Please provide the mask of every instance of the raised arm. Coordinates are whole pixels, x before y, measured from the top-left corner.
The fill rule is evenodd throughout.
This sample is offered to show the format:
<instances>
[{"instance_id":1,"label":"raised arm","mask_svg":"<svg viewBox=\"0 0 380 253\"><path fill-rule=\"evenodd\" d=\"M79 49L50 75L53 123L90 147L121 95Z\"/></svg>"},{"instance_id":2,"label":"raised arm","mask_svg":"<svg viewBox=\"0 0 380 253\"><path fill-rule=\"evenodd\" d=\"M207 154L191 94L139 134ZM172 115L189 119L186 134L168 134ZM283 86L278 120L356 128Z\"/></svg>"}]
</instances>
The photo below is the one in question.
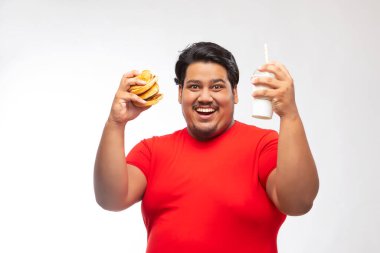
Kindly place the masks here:
<instances>
[{"instance_id":1,"label":"raised arm","mask_svg":"<svg viewBox=\"0 0 380 253\"><path fill-rule=\"evenodd\" d=\"M132 205L141 199L146 187L146 180L144 175L137 167L126 164L125 160L124 139L124 133L127 122L137 117L140 113L149 107L140 108L133 105L132 101L143 103L146 102L136 95L128 92L130 85L142 85L146 83L134 77L138 76L138 71L133 71L124 75L121 80L120 85L114 99L109 117L105 125L97 153L94 168L94 187L96 200L98 204L106 210L115 211L120 211Z\"/></svg>"},{"instance_id":2,"label":"raised arm","mask_svg":"<svg viewBox=\"0 0 380 253\"><path fill-rule=\"evenodd\" d=\"M315 163L310 149L308 143L304 128L295 102L293 81L289 73L283 65L277 62L270 62L262 67L259 71L265 71L273 73L276 77L272 78L265 77L253 80L254 84L262 84L266 85L271 89L256 91L254 97L266 97L272 101L273 109L280 117L280 125L278 151L277 168L271 172L268 178L267 185L267 191L268 195L279 210L288 215L301 215L307 213L311 208L318 191L319 185L318 175Z\"/></svg>"}]
</instances>

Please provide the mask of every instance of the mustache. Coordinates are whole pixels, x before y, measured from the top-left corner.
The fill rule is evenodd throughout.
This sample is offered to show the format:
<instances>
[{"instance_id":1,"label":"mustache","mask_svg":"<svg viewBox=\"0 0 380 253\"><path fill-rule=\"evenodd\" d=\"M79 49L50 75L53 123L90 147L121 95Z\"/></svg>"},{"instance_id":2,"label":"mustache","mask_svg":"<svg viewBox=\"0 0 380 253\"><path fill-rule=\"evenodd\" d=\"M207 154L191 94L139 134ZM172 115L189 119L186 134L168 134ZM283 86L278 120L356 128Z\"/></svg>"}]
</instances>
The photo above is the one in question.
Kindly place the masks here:
<instances>
[{"instance_id":1,"label":"mustache","mask_svg":"<svg viewBox=\"0 0 380 253\"><path fill-rule=\"evenodd\" d=\"M202 108L206 108L204 107L215 109L213 110L217 110L218 108L218 106L211 102L209 103L198 103L200 102L193 104L192 107L193 110L197 110L196 109L201 107Z\"/></svg>"}]
</instances>

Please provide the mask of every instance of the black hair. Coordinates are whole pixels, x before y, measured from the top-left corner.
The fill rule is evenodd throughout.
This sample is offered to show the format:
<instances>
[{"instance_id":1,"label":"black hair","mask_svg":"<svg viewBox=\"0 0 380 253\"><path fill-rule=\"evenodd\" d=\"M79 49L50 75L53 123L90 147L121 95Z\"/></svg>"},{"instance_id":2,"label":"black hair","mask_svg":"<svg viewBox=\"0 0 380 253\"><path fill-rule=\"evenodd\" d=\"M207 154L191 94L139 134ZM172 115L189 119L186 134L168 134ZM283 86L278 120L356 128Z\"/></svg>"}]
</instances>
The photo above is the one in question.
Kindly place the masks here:
<instances>
[{"instance_id":1,"label":"black hair","mask_svg":"<svg viewBox=\"0 0 380 253\"><path fill-rule=\"evenodd\" d=\"M238 84L239 78L239 71L234 57L231 52L220 46L214 43L210 42L199 42L190 45L183 50L179 56L177 63L176 61L175 70L176 78L173 79L177 85L183 85L187 69L190 64L196 62L211 62L216 63L222 65L226 69L228 78L230 83L233 88Z\"/></svg>"}]
</instances>

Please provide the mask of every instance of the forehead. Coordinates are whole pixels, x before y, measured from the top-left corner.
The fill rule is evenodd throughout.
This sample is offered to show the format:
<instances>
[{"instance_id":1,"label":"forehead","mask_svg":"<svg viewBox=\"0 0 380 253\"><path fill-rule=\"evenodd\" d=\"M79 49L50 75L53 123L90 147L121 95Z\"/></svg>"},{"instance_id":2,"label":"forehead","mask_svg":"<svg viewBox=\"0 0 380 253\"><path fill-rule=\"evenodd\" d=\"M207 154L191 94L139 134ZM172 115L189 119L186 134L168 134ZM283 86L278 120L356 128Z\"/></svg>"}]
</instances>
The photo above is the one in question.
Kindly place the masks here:
<instances>
[{"instance_id":1,"label":"forehead","mask_svg":"<svg viewBox=\"0 0 380 253\"><path fill-rule=\"evenodd\" d=\"M226 69L221 65L216 63L210 62L196 62L189 65L186 71L185 82L188 80L200 80L218 79L222 79L226 81L228 81Z\"/></svg>"}]
</instances>

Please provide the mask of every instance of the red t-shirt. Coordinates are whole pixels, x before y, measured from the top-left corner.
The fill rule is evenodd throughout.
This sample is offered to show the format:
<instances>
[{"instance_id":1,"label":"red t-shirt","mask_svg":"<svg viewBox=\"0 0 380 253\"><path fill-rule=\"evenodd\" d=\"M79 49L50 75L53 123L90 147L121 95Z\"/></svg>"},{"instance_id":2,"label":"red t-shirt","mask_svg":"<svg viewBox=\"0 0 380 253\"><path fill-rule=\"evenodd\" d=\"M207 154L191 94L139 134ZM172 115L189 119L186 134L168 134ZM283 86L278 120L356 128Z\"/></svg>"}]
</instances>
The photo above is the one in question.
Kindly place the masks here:
<instances>
[{"instance_id":1,"label":"red t-shirt","mask_svg":"<svg viewBox=\"0 0 380 253\"><path fill-rule=\"evenodd\" d=\"M180 130L168 135L143 140L132 149L126 159L127 163L137 166L145 174L147 181L147 186L142 202L142 212L148 235L147 253L188 253L237 252L242 253L249 252L272 253L277 252L276 242L278 231L286 217L273 204L268 197L265 190L266 181L269 174L276 166L277 154L278 135L275 131L262 129L235 121L234 125L224 133L210 141L202 142L198 141L189 135L187 129Z\"/></svg>"}]
</instances>

